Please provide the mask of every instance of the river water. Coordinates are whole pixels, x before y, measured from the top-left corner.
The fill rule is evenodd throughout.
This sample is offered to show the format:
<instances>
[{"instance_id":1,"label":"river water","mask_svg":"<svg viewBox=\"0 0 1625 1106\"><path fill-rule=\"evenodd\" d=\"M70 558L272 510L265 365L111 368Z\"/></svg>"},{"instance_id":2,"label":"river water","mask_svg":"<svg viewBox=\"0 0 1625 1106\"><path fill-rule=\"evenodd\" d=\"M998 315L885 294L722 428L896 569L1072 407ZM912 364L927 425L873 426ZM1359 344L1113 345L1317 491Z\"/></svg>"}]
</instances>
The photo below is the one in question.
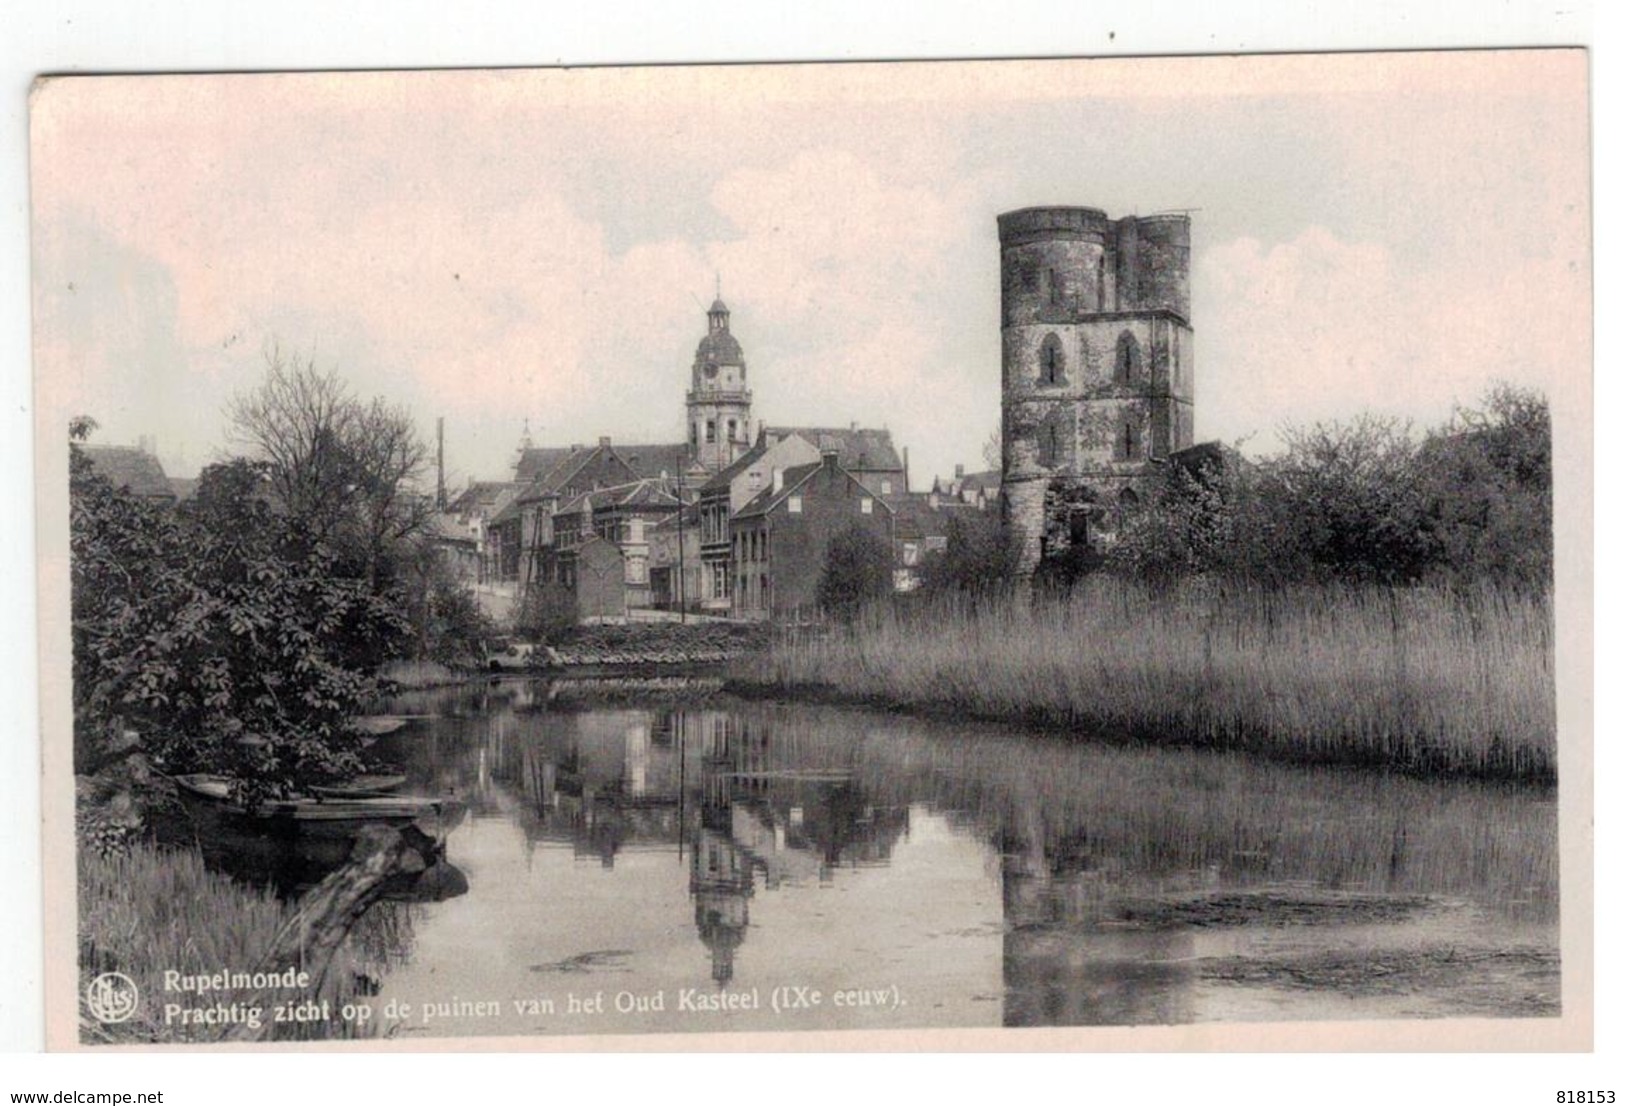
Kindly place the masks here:
<instances>
[{"instance_id":1,"label":"river water","mask_svg":"<svg viewBox=\"0 0 1625 1106\"><path fill-rule=\"evenodd\" d=\"M393 904L392 948L374 988L379 1031L401 1037L796 1029L1165 1024L1220 1021L1466 1016L1546 1016L1558 1013L1556 801L1550 792L1268 764L1233 754L1132 748L831 706L750 702L696 692L608 703L577 685L510 680L404 697L392 709L419 717L376 748L411 775L413 790L461 795L471 811L446 840L447 859L467 878L467 892L436 902Z\"/></svg>"}]
</instances>

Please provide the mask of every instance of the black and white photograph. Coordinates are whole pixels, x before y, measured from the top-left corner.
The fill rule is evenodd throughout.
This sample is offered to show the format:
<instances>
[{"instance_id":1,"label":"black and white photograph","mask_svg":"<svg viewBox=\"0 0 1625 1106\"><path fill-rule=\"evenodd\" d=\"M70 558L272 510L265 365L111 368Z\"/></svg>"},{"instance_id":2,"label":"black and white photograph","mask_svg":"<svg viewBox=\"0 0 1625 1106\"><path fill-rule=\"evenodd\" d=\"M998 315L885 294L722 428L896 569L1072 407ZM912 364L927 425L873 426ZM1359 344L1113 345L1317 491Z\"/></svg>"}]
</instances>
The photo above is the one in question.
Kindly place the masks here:
<instances>
[{"instance_id":1,"label":"black and white photograph","mask_svg":"<svg viewBox=\"0 0 1625 1106\"><path fill-rule=\"evenodd\" d=\"M1589 576L1563 576L1564 511L1590 513L1592 276L1589 57L1577 49L838 64L57 76L36 84L29 113L45 777L49 1037L52 1047L580 1048L609 1038L895 1048L929 1030L943 1048L1266 1049L1292 1032L1319 1048L1563 1049L1590 1047L1590 853L1567 827L1590 814L1591 717L1564 707L1563 681L1589 676L1589 639L1565 634L1561 602L1590 604Z\"/></svg>"}]
</instances>

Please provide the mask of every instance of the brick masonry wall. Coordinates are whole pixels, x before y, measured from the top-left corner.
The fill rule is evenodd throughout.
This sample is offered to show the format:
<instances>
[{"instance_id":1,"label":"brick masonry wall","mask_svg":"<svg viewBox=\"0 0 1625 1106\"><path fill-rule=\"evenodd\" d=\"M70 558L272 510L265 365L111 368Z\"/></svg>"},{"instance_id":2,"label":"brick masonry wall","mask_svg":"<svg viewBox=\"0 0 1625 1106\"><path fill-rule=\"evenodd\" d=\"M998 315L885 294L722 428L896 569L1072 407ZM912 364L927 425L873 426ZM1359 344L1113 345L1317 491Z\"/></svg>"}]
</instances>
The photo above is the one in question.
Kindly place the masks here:
<instances>
[{"instance_id":1,"label":"brick masonry wall","mask_svg":"<svg viewBox=\"0 0 1625 1106\"><path fill-rule=\"evenodd\" d=\"M799 491L802 501L802 513L790 514L787 501L779 504L770 515L769 570L772 590L771 603L774 614L785 614L799 607L809 609L816 607L818 586L831 538L852 525L864 529L891 548L891 513L884 503L844 473L820 469ZM862 514L860 503L865 497L872 501L872 514Z\"/></svg>"}]
</instances>

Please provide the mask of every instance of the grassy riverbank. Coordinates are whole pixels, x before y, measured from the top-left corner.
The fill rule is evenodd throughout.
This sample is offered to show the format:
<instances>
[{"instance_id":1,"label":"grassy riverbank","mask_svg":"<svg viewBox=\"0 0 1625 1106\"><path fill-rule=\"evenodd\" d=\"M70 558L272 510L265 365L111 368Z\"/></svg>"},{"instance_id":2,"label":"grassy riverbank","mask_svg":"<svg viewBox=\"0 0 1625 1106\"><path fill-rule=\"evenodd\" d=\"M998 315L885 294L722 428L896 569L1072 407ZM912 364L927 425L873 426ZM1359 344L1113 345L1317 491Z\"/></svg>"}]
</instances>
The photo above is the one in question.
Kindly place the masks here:
<instances>
[{"instance_id":1,"label":"grassy riverbank","mask_svg":"<svg viewBox=\"0 0 1625 1106\"><path fill-rule=\"evenodd\" d=\"M135 981L143 1000L131 1020L107 1025L81 1019L85 1043L129 1043L215 1040L220 1027L188 1027L164 1021L163 973L170 969L189 975L256 968L294 909L267 889L249 887L207 869L197 852L136 843L124 852L107 855L81 848L78 859L79 966L82 994L90 981L104 971L120 971ZM319 991L289 997L328 999L335 1008L357 993L357 984L399 936L383 933L399 920L375 908L362 918L330 966ZM289 1026L265 1024L262 1039L287 1039ZM321 1040L334 1035L333 1027L320 1026L307 1035ZM188 1006L209 1005L188 993L177 1000ZM235 996L228 992L220 998L228 1004Z\"/></svg>"},{"instance_id":2,"label":"grassy riverbank","mask_svg":"<svg viewBox=\"0 0 1625 1106\"><path fill-rule=\"evenodd\" d=\"M1556 773L1551 614L1546 599L1486 589L1462 595L1438 591L1323 588L1202 592L1190 587L1172 596L1155 596L1127 585L1104 580L1081 587L1064 599L941 604L924 610L875 610L852 626L778 642L770 654L741 668L739 684L761 692L823 695L904 709L1011 720L1107 736L1245 750L1293 761L1362 764L1411 770L1551 781Z\"/></svg>"}]
</instances>

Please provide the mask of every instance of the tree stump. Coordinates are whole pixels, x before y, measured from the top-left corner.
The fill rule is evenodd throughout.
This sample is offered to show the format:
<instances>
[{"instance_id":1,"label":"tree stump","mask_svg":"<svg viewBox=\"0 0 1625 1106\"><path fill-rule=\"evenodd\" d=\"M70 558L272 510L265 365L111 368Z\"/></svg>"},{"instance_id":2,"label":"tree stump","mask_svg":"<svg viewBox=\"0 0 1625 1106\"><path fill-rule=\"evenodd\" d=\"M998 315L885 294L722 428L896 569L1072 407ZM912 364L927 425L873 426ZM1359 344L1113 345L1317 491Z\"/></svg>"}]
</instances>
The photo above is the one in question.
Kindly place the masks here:
<instances>
[{"instance_id":1,"label":"tree stump","mask_svg":"<svg viewBox=\"0 0 1625 1106\"><path fill-rule=\"evenodd\" d=\"M291 967L310 972L311 985L306 997L314 998L320 990L336 952L356 922L384 892L391 878L425 872L437 861L440 846L433 839L412 825L399 829L369 825L358 836L348 861L301 897L296 910L278 932L268 952L256 967L255 972L281 973ZM274 1025L263 1020L258 1030L241 1023L228 1026L220 1036L221 1041L247 1041L270 1037ZM243 1003L269 1010L288 997L268 987L249 996Z\"/></svg>"}]
</instances>

